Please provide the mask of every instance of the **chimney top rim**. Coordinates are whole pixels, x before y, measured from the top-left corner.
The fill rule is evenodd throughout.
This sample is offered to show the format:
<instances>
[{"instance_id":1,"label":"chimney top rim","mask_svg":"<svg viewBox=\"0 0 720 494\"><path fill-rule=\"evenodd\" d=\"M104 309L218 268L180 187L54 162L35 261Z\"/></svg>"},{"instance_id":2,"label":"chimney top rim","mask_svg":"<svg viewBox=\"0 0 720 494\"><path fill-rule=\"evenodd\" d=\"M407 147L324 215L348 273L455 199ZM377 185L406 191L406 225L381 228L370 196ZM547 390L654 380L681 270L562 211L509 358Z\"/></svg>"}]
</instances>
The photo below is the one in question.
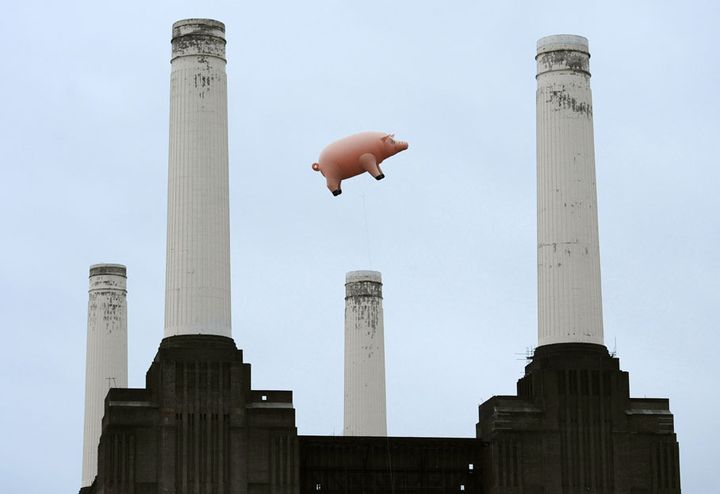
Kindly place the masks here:
<instances>
[{"instance_id":1,"label":"chimney top rim","mask_svg":"<svg viewBox=\"0 0 720 494\"><path fill-rule=\"evenodd\" d=\"M213 19L199 18L190 18L177 21L172 25L172 40L186 36L192 36L201 35L213 37L225 40L225 23Z\"/></svg>"},{"instance_id":2,"label":"chimney top rim","mask_svg":"<svg viewBox=\"0 0 720 494\"><path fill-rule=\"evenodd\" d=\"M127 277L127 268L124 264L108 263L100 263L91 265L89 269L89 276L109 275L113 275Z\"/></svg>"},{"instance_id":3,"label":"chimney top rim","mask_svg":"<svg viewBox=\"0 0 720 494\"><path fill-rule=\"evenodd\" d=\"M346 277L346 284L348 283L368 281L381 283L382 281L381 272L377 271L369 270L359 270L347 272Z\"/></svg>"},{"instance_id":4,"label":"chimney top rim","mask_svg":"<svg viewBox=\"0 0 720 494\"><path fill-rule=\"evenodd\" d=\"M177 21L173 23L172 28L182 27L188 25L203 25L215 28L220 28L224 33L225 29L225 24L222 22L214 19L206 18L185 18Z\"/></svg>"},{"instance_id":5,"label":"chimney top rim","mask_svg":"<svg viewBox=\"0 0 720 494\"><path fill-rule=\"evenodd\" d=\"M589 55L589 44L588 39L580 35L562 34L558 34L556 35L551 35L540 38L537 42L537 54L540 54L553 51L563 50L578 51L583 52Z\"/></svg>"}]
</instances>

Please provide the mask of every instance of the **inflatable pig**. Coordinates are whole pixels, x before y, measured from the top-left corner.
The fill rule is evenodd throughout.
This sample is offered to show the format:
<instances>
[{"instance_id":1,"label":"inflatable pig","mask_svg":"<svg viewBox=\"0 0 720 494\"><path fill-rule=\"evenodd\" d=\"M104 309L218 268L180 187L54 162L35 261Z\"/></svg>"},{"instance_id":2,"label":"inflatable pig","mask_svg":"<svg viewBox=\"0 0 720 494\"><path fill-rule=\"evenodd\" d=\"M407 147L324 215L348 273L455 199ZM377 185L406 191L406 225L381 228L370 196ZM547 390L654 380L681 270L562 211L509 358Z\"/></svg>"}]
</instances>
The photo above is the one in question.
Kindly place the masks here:
<instances>
[{"instance_id":1,"label":"inflatable pig","mask_svg":"<svg viewBox=\"0 0 720 494\"><path fill-rule=\"evenodd\" d=\"M327 146L321 153L318 162L312 164L312 169L320 172L326 178L327 186L335 197L342 193L340 185L342 180L367 172L371 174L377 181L385 177L379 167L382 161L408 148L408 143L394 140L394 135L381 132L374 132L370 131L357 134L341 139Z\"/></svg>"}]
</instances>

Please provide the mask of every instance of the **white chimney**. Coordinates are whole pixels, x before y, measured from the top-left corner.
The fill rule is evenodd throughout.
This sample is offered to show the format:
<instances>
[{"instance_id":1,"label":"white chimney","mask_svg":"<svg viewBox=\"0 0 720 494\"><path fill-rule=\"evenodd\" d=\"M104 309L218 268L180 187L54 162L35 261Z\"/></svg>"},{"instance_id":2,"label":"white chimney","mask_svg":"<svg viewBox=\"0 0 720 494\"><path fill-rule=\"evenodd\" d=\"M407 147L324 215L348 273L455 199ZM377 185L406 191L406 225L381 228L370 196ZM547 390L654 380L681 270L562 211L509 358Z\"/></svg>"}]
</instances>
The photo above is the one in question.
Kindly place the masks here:
<instances>
[{"instance_id":1,"label":"white chimney","mask_svg":"<svg viewBox=\"0 0 720 494\"><path fill-rule=\"evenodd\" d=\"M353 271L346 274L345 337L344 404L344 436L387 436L385 373L384 334L381 273L376 271Z\"/></svg>"},{"instance_id":2,"label":"white chimney","mask_svg":"<svg viewBox=\"0 0 720 494\"><path fill-rule=\"evenodd\" d=\"M186 19L173 24L170 121L165 326L164 337L187 334L210 334L231 337L229 222L227 108L225 42L225 28L223 23L206 19Z\"/></svg>"},{"instance_id":3,"label":"white chimney","mask_svg":"<svg viewBox=\"0 0 720 494\"><path fill-rule=\"evenodd\" d=\"M603 330L594 149L592 101L591 97L588 42L584 37L571 35L555 35L539 39L537 46L537 93L536 97L537 119L538 261L538 303L539 345L574 342L603 344Z\"/></svg>"},{"instance_id":4,"label":"white chimney","mask_svg":"<svg viewBox=\"0 0 720 494\"><path fill-rule=\"evenodd\" d=\"M97 474L97 461L98 445L101 433L101 424L104 413L104 400L110 388L127 388L128 377L127 344L126 266L117 264L98 264L90 266L86 361L84 436L83 453L82 488L91 485Z\"/></svg>"}]
</instances>

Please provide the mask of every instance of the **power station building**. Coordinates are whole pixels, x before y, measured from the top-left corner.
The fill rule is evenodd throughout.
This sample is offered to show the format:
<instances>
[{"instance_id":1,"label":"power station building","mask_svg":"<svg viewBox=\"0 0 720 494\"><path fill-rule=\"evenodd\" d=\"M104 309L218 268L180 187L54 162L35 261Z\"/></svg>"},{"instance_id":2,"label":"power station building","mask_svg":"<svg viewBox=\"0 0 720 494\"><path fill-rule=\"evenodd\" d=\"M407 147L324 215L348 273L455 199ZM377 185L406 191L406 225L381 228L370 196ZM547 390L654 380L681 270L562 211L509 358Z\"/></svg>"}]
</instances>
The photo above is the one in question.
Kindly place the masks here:
<instances>
[{"instance_id":1,"label":"power station building","mask_svg":"<svg viewBox=\"0 0 720 494\"><path fill-rule=\"evenodd\" d=\"M604 346L588 40L579 36L559 35L540 39L537 48L538 346L517 385L517 395L492 397L480 406L475 438L386 437L384 357L381 276L375 271L351 271L346 278L345 421L344 436L301 436L297 432L291 391L256 390L251 387L251 369L232 339L230 305L227 97L224 24L210 19L188 19L173 24L172 54L165 332L142 389L127 389L126 331L109 336L111 330L89 318L85 441L82 494L399 493L568 494L582 493L671 494L680 493L678 446L668 400L630 398L628 375ZM104 264L91 269L91 300L116 300L125 322L125 268ZM93 292L99 280L107 284L102 292ZM108 373L117 374L117 382L103 381ZM115 351L120 359L106 357Z\"/></svg>"}]
</instances>

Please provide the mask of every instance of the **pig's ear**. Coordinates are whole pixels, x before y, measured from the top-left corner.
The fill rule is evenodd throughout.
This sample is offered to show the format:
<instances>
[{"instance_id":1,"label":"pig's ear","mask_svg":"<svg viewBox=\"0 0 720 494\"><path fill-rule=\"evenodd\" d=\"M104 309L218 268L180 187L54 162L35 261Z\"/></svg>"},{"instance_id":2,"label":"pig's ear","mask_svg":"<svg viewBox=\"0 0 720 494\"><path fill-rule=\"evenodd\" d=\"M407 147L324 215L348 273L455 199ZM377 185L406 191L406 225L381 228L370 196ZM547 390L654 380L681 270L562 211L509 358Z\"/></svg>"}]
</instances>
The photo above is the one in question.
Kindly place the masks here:
<instances>
[{"instance_id":1,"label":"pig's ear","mask_svg":"<svg viewBox=\"0 0 720 494\"><path fill-rule=\"evenodd\" d=\"M386 134L380 139L384 142L388 140L390 138L394 137L394 134Z\"/></svg>"}]
</instances>

